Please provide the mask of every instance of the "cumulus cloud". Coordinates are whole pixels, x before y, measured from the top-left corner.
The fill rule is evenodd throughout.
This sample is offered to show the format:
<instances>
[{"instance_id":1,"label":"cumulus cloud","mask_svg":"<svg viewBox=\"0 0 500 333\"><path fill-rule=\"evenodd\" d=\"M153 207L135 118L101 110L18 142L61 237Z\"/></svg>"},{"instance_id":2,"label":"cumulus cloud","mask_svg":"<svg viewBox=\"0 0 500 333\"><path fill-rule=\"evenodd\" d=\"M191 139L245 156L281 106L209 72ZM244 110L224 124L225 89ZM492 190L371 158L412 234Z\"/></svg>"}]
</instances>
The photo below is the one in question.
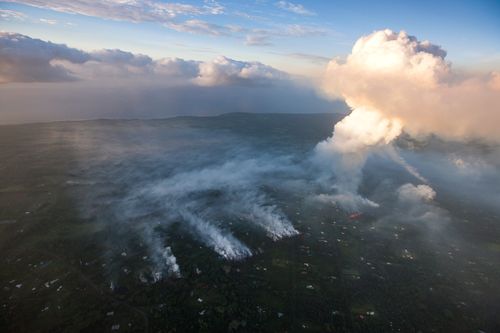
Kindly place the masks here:
<instances>
[{"instance_id":1,"label":"cumulus cloud","mask_svg":"<svg viewBox=\"0 0 500 333\"><path fill-rule=\"evenodd\" d=\"M198 75L200 62L192 60L186 60L179 58L163 58L156 61L154 70L157 74L162 75L166 75L172 77L181 77L194 78Z\"/></svg>"},{"instance_id":2,"label":"cumulus cloud","mask_svg":"<svg viewBox=\"0 0 500 333\"><path fill-rule=\"evenodd\" d=\"M194 82L203 86L209 86L242 82L262 82L274 80L278 80L287 78L286 74L271 67L258 62L243 62L234 60L221 56L210 62L199 63L199 73Z\"/></svg>"},{"instance_id":3,"label":"cumulus cloud","mask_svg":"<svg viewBox=\"0 0 500 333\"><path fill-rule=\"evenodd\" d=\"M73 71L87 77L91 74L90 78L95 77L117 77L124 78L132 76L144 80L148 79L170 84L178 80L183 83L209 87L232 84L262 84L289 79L285 73L258 62L239 61L222 56L218 57L211 61L195 61L176 58L166 58L154 60L147 56L134 54L118 50L104 50L91 53L91 60L83 66L71 66Z\"/></svg>"},{"instance_id":4,"label":"cumulus cloud","mask_svg":"<svg viewBox=\"0 0 500 333\"><path fill-rule=\"evenodd\" d=\"M262 83L287 79L287 74L258 62L247 62L235 60L221 56L211 61L204 62L185 60L177 58L167 58L155 60L146 55L136 54L116 49L112 50L107 49L90 52L86 52L63 45L44 41L19 34L11 33L0 33L0 82L4 83L13 82L34 82L63 81L79 79L103 79L132 77L146 79L162 80L166 83L170 83L174 79L183 79L185 83L207 86L244 83Z\"/></svg>"},{"instance_id":5,"label":"cumulus cloud","mask_svg":"<svg viewBox=\"0 0 500 333\"><path fill-rule=\"evenodd\" d=\"M117 49L112 50L107 49L98 51L92 53L92 59L101 62L118 64L122 65L123 64L129 65L137 67L142 67L150 65L153 63L153 60L148 56L140 54L135 54Z\"/></svg>"},{"instance_id":6,"label":"cumulus cloud","mask_svg":"<svg viewBox=\"0 0 500 333\"><path fill-rule=\"evenodd\" d=\"M278 1L276 4L277 7L284 10L300 15L304 15L309 16L315 15L315 13L305 8L303 5L287 1Z\"/></svg>"},{"instance_id":7,"label":"cumulus cloud","mask_svg":"<svg viewBox=\"0 0 500 333\"><path fill-rule=\"evenodd\" d=\"M116 49L105 49L96 51L89 53L90 60L83 64L72 64L65 62L60 63L71 71L82 80L92 81L92 80L135 79L145 82L150 81L154 81L158 83L164 83L168 85L182 83L192 83L194 79L198 76L199 71L200 61L188 60L177 58L163 58L155 60L146 55L132 53Z\"/></svg>"},{"instance_id":8,"label":"cumulus cloud","mask_svg":"<svg viewBox=\"0 0 500 333\"><path fill-rule=\"evenodd\" d=\"M55 61L66 61L75 64L82 64L91 59L90 55L82 51L59 44L44 41L15 33L0 32L0 83L13 82L58 81L63 81L74 80L75 78L69 70L61 65L52 63Z\"/></svg>"},{"instance_id":9,"label":"cumulus cloud","mask_svg":"<svg viewBox=\"0 0 500 333\"><path fill-rule=\"evenodd\" d=\"M68 68L81 79L94 79L98 78L103 79L135 77L149 77L153 75L155 71L156 63L153 59L148 56L140 54L135 54L117 49L104 49L87 53L90 57L89 61L83 64L75 64L61 63Z\"/></svg>"}]
</instances>

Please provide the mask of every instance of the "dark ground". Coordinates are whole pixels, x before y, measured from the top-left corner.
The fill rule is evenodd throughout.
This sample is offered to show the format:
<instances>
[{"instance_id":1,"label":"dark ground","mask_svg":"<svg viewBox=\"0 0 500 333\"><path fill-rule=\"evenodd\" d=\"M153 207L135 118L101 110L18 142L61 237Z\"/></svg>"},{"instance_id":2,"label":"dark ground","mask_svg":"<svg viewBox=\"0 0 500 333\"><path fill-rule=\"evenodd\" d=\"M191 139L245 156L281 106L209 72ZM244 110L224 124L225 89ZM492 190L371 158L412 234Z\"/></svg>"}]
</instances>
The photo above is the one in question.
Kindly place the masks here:
<instances>
[{"instance_id":1,"label":"dark ground","mask_svg":"<svg viewBox=\"0 0 500 333\"><path fill-rule=\"evenodd\" d=\"M142 258L147 254L142 240L116 221L107 212L131 185L143 181L143 172L151 179L169 177L181 166L214 165L234 154L292 154L292 161L305 159L317 143L331 134L332 125L340 116L330 114L302 115L230 114L217 117L155 120L64 122L0 127L0 332L97 332L115 330L119 332L296 332L500 332L500 219L497 211L484 208L437 187L439 205L451 214L451 221L436 235L400 221L389 226L377 224L377 213L363 215L358 219L350 219L349 214L332 205L310 203L301 191L259 184L268 197L290 220L301 235L274 241L244 223L230 230L252 250L253 256L239 261L226 261L189 234L180 221L157 231L170 246L177 259L182 276L168 278L155 283L141 281L137 276L148 266ZM369 196L386 179L399 184L407 181L409 176L396 166L374 161L375 170L367 168L362 191ZM244 150L234 150L234 145L246 146ZM126 245L114 246L127 237ZM223 220L229 223L234 218L229 216ZM120 256L121 249L126 249L126 256Z\"/></svg>"}]
</instances>

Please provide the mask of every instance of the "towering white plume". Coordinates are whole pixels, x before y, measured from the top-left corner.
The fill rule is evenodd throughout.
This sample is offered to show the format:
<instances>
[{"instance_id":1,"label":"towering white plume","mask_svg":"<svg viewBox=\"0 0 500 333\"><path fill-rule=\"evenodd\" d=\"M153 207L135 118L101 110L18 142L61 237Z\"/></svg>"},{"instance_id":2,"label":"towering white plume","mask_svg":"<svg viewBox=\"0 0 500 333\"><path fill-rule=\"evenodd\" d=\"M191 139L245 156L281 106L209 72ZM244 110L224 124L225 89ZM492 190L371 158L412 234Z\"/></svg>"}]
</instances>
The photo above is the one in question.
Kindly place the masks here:
<instances>
[{"instance_id":1,"label":"towering white plume","mask_svg":"<svg viewBox=\"0 0 500 333\"><path fill-rule=\"evenodd\" d=\"M402 127L400 122L395 119L388 119L383 117L379 111L360 107L353 110L351 114L335 125L334 135L326 140L318 144L316 148L316 153L320 161L328 164L335 169L334 172L337 176L336 185L337 195L330 197L323 196L323 199L330 200L339 204L345 209L353 211L358 209L363 206L376 207L377 204L356 194L361 178L361 171L370 150L377 146L388 144L401 133Z\"/></svg>"},{"instance_id":2,"label":"towering white plume","mask_svg":"<svg viewBox=\"0 0 500 333\"><path fill-rule=\"evenodd\" d=\"M445 60L446 52L442 48L427 41L420 41L403 31L398 33L388 30L382 30L360 38L355 44L351 53L344 62L332 60L327 67L323 88L330 96L342 98L354 109L362 108L378 112L380 117L392 122L397 121L405 131L414 136L433 134L449 139L460 140L479 139L500 142L500 133L497 129L497 125L500 120L500 86L499 73L495 72L485 75L468 75L454 73L450 63Z\"/></svg>"},{"instance_id":3,"label":"towering white plume","mask_svg":"<svg viewBox=\"0 0 500 333\"><path fill-rule=\"evenodd\" d=\"M416 136L435 134L445 138L457 140L480 139L491 141L500 141L500 133L496 128L500 118L500 86L497 72L481 77L460 77L452 72L451 66L445 59L446 53L442 48L427 41L420 41L403 31L398 33L388 30L382 30L360 38L355 44L351 53L344 62L333 60L329 62L324 81L324 91L333 98L343 98L354 111L335 126L333 136L319 144L316 148L317 155L324 161L331 162L337 177L336 187L339 194L331 199L350 209L356 209L363 204L375 204L356 195L361 176L361 171L368 153L377 146L388 144L404 130L411 135ZM393 150L392 158L420 180L426 181Z\"/></svg>"}]
</instances>

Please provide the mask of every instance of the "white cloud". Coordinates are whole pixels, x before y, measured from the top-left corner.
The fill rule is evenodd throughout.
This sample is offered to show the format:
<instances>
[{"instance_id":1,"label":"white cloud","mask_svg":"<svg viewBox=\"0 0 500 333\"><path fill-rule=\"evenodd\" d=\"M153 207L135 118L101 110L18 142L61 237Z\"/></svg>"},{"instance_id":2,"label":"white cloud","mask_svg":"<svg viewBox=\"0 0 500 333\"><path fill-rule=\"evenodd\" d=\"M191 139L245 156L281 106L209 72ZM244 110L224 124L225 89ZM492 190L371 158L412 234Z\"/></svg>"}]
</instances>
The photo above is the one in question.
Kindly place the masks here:
<instances>
[{"instance_id":1,"label":"white cloud","mask_svg":"<svg viewBox=\"0 0 500 333\"><path fill-rule=\"evenodd\" d=\"M0 38L0 84L0 99L2 103L0 122L3 123L108 117L113 118L141 118L196 114L212 115L227 112L263 112L270 110L277 112L327 112L340 104L321 99L309 85L295 83L287 74L258 62L238 61L221 56L211 61L197 61L174 58L152 59L148 56L117 50L102 50L87 52L13 33L1 33ZM68 84L48 83L60 81L79 81Z\"/></svg>"},{"instance_id":2,"label":"white cloud","mask_svg":"<svg viewBox=\"0 0 500 333\"><path fill-rule=\"evenodd\" d=\"M150 77L154 74L156 63L148 56L140 54L136 54L116 49L112 50L108 49L104 49L88 53L90 60L83 64L73 64L65 62L57 62L62 66L66 67L80 79L84 80L101 79L122 78L133 77L137 78L142 77L146 78Z\"/></svg>"},{"instance_id":3,"label":"white cloud","mask_svg":"<svg viewBox=\"0 0 500 333\"><path fill-rule=\"evenodd\" d=\"M271 36L270 36L266 34L260 34L256 33L254 34L250 34L246 36L245 45L252 46L268 46L273 44L270 41Z\"/></svg>"},{"instance_id":4,"label":"white cloud","mask_svg":"<svg viewBox=\"0 0 500 333\"><path fill-rule=\"evenodd\" d=\"M294 3L287 1L278 1L276 4L277 7L284 10L300 15L310 16L315 15L317 14L312 11L308 10L303 6L304 5Z\"/></svg>"},{"instance_id":5,"label":"white cloud","mask_svg":"<svg viewBox=\"0 0 500 333\"><path fill-rule=\"evenodd\" d=\"M50 19L40 18L39 21L46 24L51 25L55 25L57 24L57 20Z\"/></svg>"},{"instance_id":6,"label":"white cloud","mask_svg":"<svg viewBox=\"0 0 500 333\"><path fill-rule=\"evenodd\" d=\"M327 30L318 27L296 24L270 29L249 29L236 25L215 23L199 18L193 18L193 16L206 16L219 15L225 13L225 7L213 0L205 0L203 5L196 5L173 2L166 2L155 0L146 1L124 0L105 0L93 1L89 0L71 1L56 0L52 1L44 0L8 0L8 1L66 13L77 14L113 20L136 22L153 22L161 24L165 27L176 31L194 34L231 37L240 39L246 38L245 44L251 46L271 45L270 39L274 37L300 37L317 36L326 34ZM305 15L312 12L307 11L300 5L296 5L289 2L282 2L287 6L283 8ZM2 15L0 11L1 17L13 17L17 15L20 19L23 14L5 10ZM54 20L40 19L42 23L53 24L58 23ZM241 16L241 12L234 14Z\"/></svg>"},{"instance_id":7,"label":"white cloud","mask_svg":"<svg viewBox=\"0 0 500 333\"><path fill-rule=\"evenodd\" d=\"M163 58L155 62L155 66L154 70L156 74L163 75L173 77L194 78L198 75L200 62L198 61L179 59L181 58Z\"/></svg>"},{"instance_id":8,"label":"white cloud","mask_svg":"<svg viewBox=\"0 0 500 333\"><path fill-rule=\"evenodd\" d=\"M314 26L311 26L298 24L294 24L292 25L288 25L282 35L289 36L299 37L314 36L321 36L326 34L327 32L328 31L323 28L318 27Z\"/></svg>"},{"instance_id":9,"label":"white cloud","mask_svg":"<svg viewBox=\"0 0 500 333\"><path fill-rule=\"evenodd\" d=\"M109 48L104 50L100 50L92 53L92 59L100 62L118 64L125 64L138 67L142 67L150 65L153 63L153 60L148 56L140 54L135 54L117 49L110 50Z\"/></svg>"},{"instance_id":10,"label":"white cloud","mask_svg":"<svg viewBox=\"0 0 500 333\"><path fill-rule=\"evenodd\" d=\"M225 10L224 6L219 3L218 1L212 0L204 0L205 4L204 8L210 13L214 15L224 14Z\"/></svg>"},{"instance_id":11,"label":"white cloud","mask_svg":"<svg viewBox=\"0 0 500 333\"><path fill-rule=\"evenodd\" d=\"M226 35L231 31L231 27L222 26L196 19L192 19L185 21L179 20L180 17L211 15L218 15L224 13L224 7L217 2L210 0L206 0L204 5L198 6L188 4L172 2L166 2L154 0L148 1L122 0L105 0L95 1L91 0L69 1L55 0L51 1L43 0L8 0L11 2L19 3L66 13L77 14L114 20L136 22L153 22L160 23L167 27L178 31L214 35ZM41 22L49 24L55 24L55 20L40 19ZM4 13L4 15L13 15L10 13Z\"/></svg>"},{"instance_id":12,"label":"white cloud","mask_svg":"<svg viewBox=\"0 0 500 333\"><path fill-rule=\"evenodd\" d=\"M196 83L203 86L209 86L225 84L231 84L241 82L264 82L274 80L279 80L287 78L286 74L271 67L258 62L243 62L234 60L221 56L209 62L200 63L198 76L195 80Z\"/></svg>"},{"instance_id":13,"label":"white cloud","mask_svg":"<svg viewBox=\"0 0 500 333\"><path fill-rule=\"evenodd\" d=\"M196 19L193 19L182 22L173 22L165 23L165 26L169 28L180 32L184 32L196 34L202 34L216 36L230 36L235 32L239 32L239 27L231 26L225 26L217 24L207 22L202 20Z\"/></svg>"},{"instance_id":14,"label":"white cloud","mask_svg":"<svg viewBox=\"0 0 500 333\"><path fill-rule=\"evenodd\" d=\"M10 19L19 20L21 21L25 20L27 16L23 13L17 11L5 9L0 9L0 18L4 19L5 20L12 20Z\"/></svg>"},{"instance_id":15,"label":"white cloud","mask_svg":"<svg viewBox=\"0 0 500 333\"><path fill-rule=\"evenodd\" d=\"M267 46L272 45L272 38L299 38L319 36L326 35L328 32L328 30L314 26L295 24L282 26L274 29L254 29L247 31L243 30L242 32L247 32L245 44L249 46Z\"/></svg>"},{"instance_id":16,"label":"white cloud","mask_svg":"<svg viewBox=\"0 0 500 333\"><path fill-rule=\"evenodd\" d=\"M225 9L215 1L207 1L204 6L197 6L186 4L171 2L170 3L156 0L146 1L124 0L101 0L97 1L91 0L67 1L61 0L9 0L9 2L13 2L54 10L54 11L98 17L109 19L137 22L144 22L144 21L165 23L163 22L169 22L174 18L178 16L189 15L214 15L221 14Z\"/></svg>"},{"instance_id":17,"label":"white cloud","mask_svg":"<svg viewBox=\"0 0 500 333\"><path fill-rule=\"evenodd\" d=\"M183 79L185 83L208 86L231 84L259 84L288 79L286 74L262 63L238 61L221 56L211 61L202 62L185 60L176 58L154 60L148 56L119 50L100 50L92 52L85 52L62 45L31 38L23 35L12 33L0 33L0 82L4 83L13 82L30 82L63 81L79 79L104 79L133 77L145 80L151 79L162 80L167 83L174 79Z\"/></svg>"}]
</instances>

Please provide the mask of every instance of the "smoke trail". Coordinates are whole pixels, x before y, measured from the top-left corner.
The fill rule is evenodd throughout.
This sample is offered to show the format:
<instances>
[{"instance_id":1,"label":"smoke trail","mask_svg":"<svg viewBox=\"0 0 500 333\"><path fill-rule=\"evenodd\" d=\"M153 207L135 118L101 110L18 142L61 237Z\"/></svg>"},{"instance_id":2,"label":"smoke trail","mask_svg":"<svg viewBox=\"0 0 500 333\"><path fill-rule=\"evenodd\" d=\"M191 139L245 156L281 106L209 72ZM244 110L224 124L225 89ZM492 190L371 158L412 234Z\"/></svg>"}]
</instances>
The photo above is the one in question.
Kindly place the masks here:
<instances>
[{"instance_id":1,"label":"smoke trail","mask_svg":"<svg viewBox=\"0 0 500 333\"><path fill-rule=\"evenodd\" d=\"M147 241L144 243L147 245L153 265L151 275L154 282L160 281L165 277L180 277L181 275L180 269L175 256L169 246L165 246L162 240L157 233L155 233L152 227L143 226L142 238Z\"/></svg>"},{"instance_id":2,"label":"smoke trail","mask_svg":"<svg viewBox=\"0 0 500 333\"><path fill-rule=\"evenodd\" d=\"M153 277L155 281L165 276L180 276L180 269L171 250L163 241L157 229L167 231L170 225L177 223L195 239L226 260L240 260L253 255L252 250L240 240L233 235L228 225L223 224L225 220L238 217L238 223L250 223L262 229L270 239L275 240L296 235L298 232L289 220L261 188L259 184L269 177L270 173L290 171L290 164L288 158L275 158L263 157L259 159L231 160L222 164L176 173L169 177L139 184L131 190L116 211L120 220L143 229L142 236L151 254Z\"/></svg>"},{"instance_id":3,"label":"smoke trail","mask_svg":"<svg viewBox=\"0 0 500 333\"><path fill-rule=\"evenodd\" d=\"M250 249L240 241L230 234L223 234L221 230L214 225L190 212L186 210L182 210L180 213L184 220L188 222L191 231L195 236L199 237L202 242L222 257L229 260L237 260L253 255Z\"/></svg>"},{"instance_id":4,"label":"smoke trail","mask_svg":"<svg viewBox=\"0 0 500 333\"><path fill-rule=\"evenodd\" d=\"M400 165L409 173L422 182L426 184L428 184L429 183L427 179L420 174L416 168L412 166L399 154L397 150L394 146L390 145L386 151L394 162L398 163Z\"/></svg>"},{"instance_id":5,"label":"smoke trail","mask_svg":"<svg viewBox=\"0 0 500 333\"><path fill-rule=\"evenodd\" d=\"M290 237L298 234L299 233L293 226L286 216L274 205L265 204L270 201L266 196L252 192L248 192L239 198L231 204L227 208L229 212L245 220L250 221L261 228L264 229L268 237L275 241L286 237Z\"/></svg>"}]
</instances>

